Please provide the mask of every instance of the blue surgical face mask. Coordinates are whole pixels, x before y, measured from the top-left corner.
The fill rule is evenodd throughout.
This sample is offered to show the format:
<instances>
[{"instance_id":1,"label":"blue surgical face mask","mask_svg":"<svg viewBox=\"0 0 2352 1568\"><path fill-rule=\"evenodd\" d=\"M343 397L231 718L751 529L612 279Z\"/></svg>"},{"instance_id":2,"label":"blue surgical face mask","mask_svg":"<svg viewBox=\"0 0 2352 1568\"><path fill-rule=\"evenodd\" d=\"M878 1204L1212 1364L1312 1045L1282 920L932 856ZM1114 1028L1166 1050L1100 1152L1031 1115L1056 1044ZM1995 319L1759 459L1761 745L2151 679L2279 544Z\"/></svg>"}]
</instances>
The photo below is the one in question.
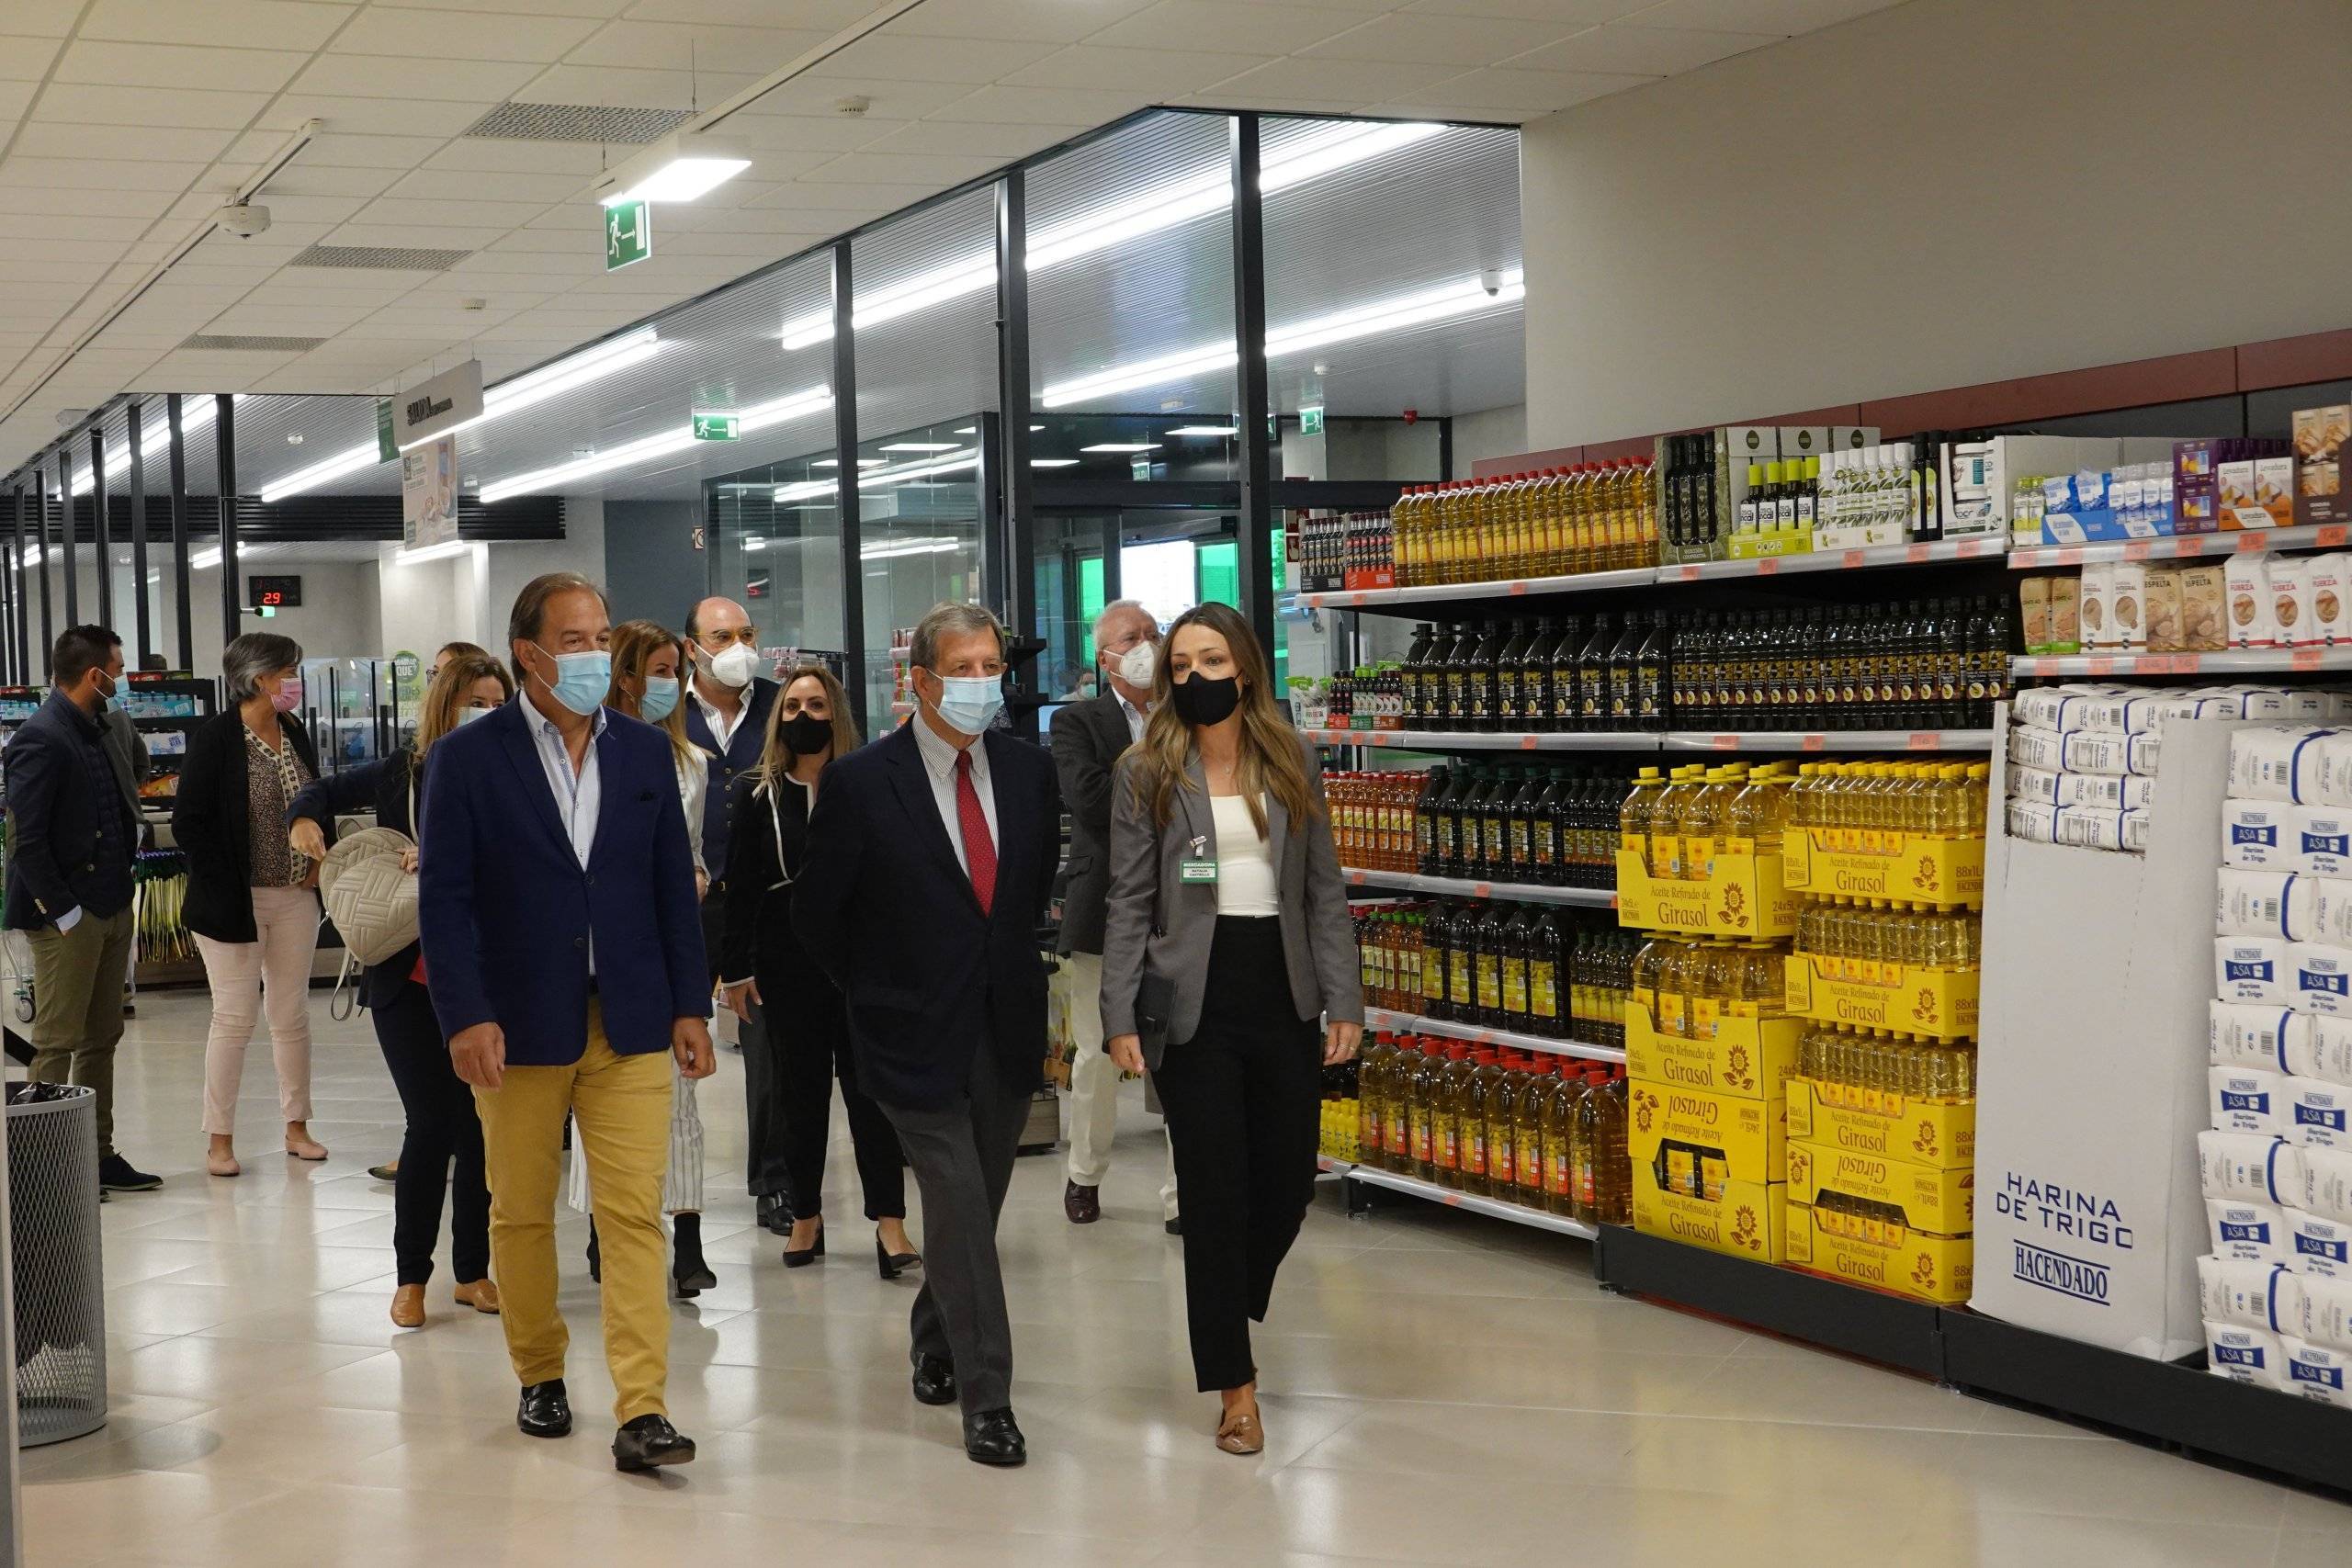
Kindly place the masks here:
<instances>
[{"instance_id":1,"label":"blue surgical face mask","mask_svg":"<svg viewBox=\"0 0 2352 1568\"><path fill-rule=\"evenodd\" d=\"M1002 676L948 677L933 672L944 689L936 705L940 718L960 733L969 736L979 736L987 730L1003 705Z\"/></svg>"},{"instance_id":2,"label":"blue surgical face mask","mask_svg":"<svg viewBox=\"0 0 2352 1568\"><path fill-rule=\"evenodd\" d=\"M582 717L594 716L611 684L611 661L608 650L592 649L572 653L552 654L534 642L531 646L556 663L558 674L549 690L557 702Z\"/></svg>"},{"instance_id":3,"label":"blue surgical face mask","mask_svg":"<svg viewBox=\"0 0 2352 1568\"><path fill-rule=\"evenodd\" d=\"M467 706L457 710L456 724L464 725L488 716L497 709L489 707Z\"/></svg>"},{"instance_id":4,"label":"blue surgical face mask","mask_svg":"<svg viewBox=\"0 0 2352 1568\"><path fill-rule=\"evenodd\" d=\"M645 690L639 700L639 716L647 723L661 724L676 708L680 695L680 681L675 677L649 677L645 681Z\"/></svg>"},{"instance_id":5,"label":"blue surgical face mask","mask_svg":"<svg viewBox=\"0 0 2352 1568\"><path fill-rule=\"evenodd\" d=\"M104 698L103 712L117 713L124 711L124 705L121 694L121 682L119 678L106 677L101 671L101 676L108 681L110 688Z\"/></svg>"}]
</instances>

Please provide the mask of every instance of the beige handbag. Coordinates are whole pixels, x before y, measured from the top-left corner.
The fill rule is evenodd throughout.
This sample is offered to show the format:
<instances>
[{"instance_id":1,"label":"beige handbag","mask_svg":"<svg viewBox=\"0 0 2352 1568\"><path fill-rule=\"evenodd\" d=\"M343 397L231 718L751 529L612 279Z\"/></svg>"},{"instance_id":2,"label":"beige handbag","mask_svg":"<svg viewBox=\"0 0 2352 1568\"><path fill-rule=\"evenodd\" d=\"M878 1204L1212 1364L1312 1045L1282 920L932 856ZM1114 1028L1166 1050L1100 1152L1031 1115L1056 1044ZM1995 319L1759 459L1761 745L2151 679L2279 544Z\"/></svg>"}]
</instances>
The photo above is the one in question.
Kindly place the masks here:
<instances>
[{"instance_id":1,"label":"beige handbag","mask_svg":"<svg viewBox=\"0 0 2352 1568\"><path fill-rule=\"evenodd\" d=\"M369 828L339 839L329 850L320 867L320 885L325 909L353 957L370 966L388 960L419 939L418 876L401 867L404 855L416 847L409 838L391 829Z\"/></svg>"}]
</instances>

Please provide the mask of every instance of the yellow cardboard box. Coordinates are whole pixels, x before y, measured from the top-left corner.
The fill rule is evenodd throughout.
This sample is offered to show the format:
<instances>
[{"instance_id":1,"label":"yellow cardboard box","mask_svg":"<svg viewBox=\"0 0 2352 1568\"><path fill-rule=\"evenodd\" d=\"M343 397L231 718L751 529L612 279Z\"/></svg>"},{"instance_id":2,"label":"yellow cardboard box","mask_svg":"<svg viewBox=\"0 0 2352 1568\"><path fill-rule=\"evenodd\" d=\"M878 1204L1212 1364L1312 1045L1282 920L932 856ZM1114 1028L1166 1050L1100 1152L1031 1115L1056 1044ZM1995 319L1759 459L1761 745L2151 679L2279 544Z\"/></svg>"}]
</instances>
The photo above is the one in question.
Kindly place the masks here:
<instances>
[{"instance_id":1,"label":"yellow cardboard box","mask_svg":"<svg viewBox=\"0 0 2352 1568\"><path fill-rule=\"evenodd\" d=\"M1624 928L1749 939L1767 939L1792 934L1803 900L1785 888L1781 853L1727 854L1715 858L1713 874L1704 880L1653 880L1648 874L1642 854L1621 846L1617 854L1617 904L1620 925Z\"/></svg>"},{"instance_id":2,"label":"yellow cardboard box","mask_svg":"<svg viewBox=\"0 0 2352 1568\"><path fill-rule=\"evenodd\" d=\"M1973 1039L1978 1031L1980 971L1939 969L1797 953L1787 958L1785 1007L1791 1014L1860 1028L1875 1028L1944 1040Z\"/></svg>"},{"instance_id":3,"label":"yellow cardboard box","mask_svg":"<svg viewBox=\"0 0 2352 1568\"><path fill-rule=\"evenodd\" d=\"M1984 841L1856 829L1815 827L1784 834L1783 872L1786 887L1816 897L1846 897L1941 908L1981 908L1984 897Z\"/></svg>"},{"instance_id":4,"label":"yellow cardboard box","mask_svg":"<svg viewBox=\"0 0 2352 1568\"><path fill-rule=\"evenodd\" d=\"M1939 1168L1793 1139L1787 1145L1788 1199L1793 1204L1815 1205L1821 1192L1837 1193L1900 1210L1906 1226L1948 1236L1973 1233L1973 1168Z\"/></svg>"},{"instance_id":5,"label":"yellow cardboard box","mask_svg":"<svg viewBox=\"0 0 2352 1568\"><path fill-rule=\"evenodd\" d=\"M1637 1001L1628 1005L1626 1021L1629 1075L1632 1078L1726 1093L1750 1099L1778 1100L1793 1070L1803 1022L1792 1019L1727 1016L1716 1020L1712 1039L1691 1039L1658 1032L1647 1009Z\"/></svg>"},{"instance_id":6,"label":"yellow cardboard box","mask_svg":"<svg viewBox=\"0 0 2352 1568\"><path fill-rule=\"evenodd\" d=\"M1719 1198L1712 1201L1660 1190L1646 1168L1637 1164L1634 1175L1633 1225L1639 1232L1759 1262L1779 1263L1786 1251L1785 1187L1779 1183L1730 1182L1724 1186Z\"/></svg>"},{"instance_id":7,"label":"yellow cardboard box","mask_svg":"<svg viewBox=\"0 0 2352 1568\"><path fill-rule=\"evenodd\" d=\"M1972 1295L1973 1245L1972 1237L1939 1235L1921 1231L1906 1231L1892 1245L1874 1244L1835 1234L1836 1218L1792 1201L1786 1205L1786 1261L1791 1267L1904 1296L1942 1303L1964 1303Z\"/></svg>"},{"instance_id":8,"label":"yellow cardboard box","mask_svg":"<svg viewBox=\"0 0 2352 1568\"><path fill-rule=\"evenodd\" d=\"M1780 1182L1784 1177L1786 1132L1785 1101L1779 1098L1759 1100L1655 1080L1629 1078L1629 1154L1636 1169L1659 1164L1661 1147L1668 1143L1721 1160L1723 1178L1735 1182Z\"/></svg>"},{"instance_id":9,"label":"yellow cardboard box","mask_svg":"<svg viewBox=\"0 0 2352 1568\"><path fill-rule=\"evenodd\" d=\"M1791 1140L1939 1169L1967 1168L1974 1164L1975 1102L1952 1102L1883 1098L1875 1108L1842 1103L1838 1089L1792 1076L1787 1082L1787 1125Z\"/></svg>"}]
</instances>

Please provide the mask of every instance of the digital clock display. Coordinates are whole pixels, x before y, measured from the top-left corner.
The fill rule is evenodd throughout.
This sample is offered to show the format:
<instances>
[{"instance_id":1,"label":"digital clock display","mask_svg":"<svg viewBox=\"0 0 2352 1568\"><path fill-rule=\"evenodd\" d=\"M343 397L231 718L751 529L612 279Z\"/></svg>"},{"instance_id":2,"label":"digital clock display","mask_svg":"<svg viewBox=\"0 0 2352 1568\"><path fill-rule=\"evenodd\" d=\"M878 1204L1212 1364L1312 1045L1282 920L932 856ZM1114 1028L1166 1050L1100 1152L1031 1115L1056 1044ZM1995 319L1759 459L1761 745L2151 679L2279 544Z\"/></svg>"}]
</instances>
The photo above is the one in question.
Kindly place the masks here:
<instances>
[{"instance_id":1,"label":"digital clock display","mask_svg":"<svg viewBox=\"0 0 2352 1568\"><path fill-rule=\"evenodd\" d=\"M276 576L253 575L249 577L249 605L254 608L288 609L301 606L301 578L298 575Z\"/></svg>"}]
</instances>

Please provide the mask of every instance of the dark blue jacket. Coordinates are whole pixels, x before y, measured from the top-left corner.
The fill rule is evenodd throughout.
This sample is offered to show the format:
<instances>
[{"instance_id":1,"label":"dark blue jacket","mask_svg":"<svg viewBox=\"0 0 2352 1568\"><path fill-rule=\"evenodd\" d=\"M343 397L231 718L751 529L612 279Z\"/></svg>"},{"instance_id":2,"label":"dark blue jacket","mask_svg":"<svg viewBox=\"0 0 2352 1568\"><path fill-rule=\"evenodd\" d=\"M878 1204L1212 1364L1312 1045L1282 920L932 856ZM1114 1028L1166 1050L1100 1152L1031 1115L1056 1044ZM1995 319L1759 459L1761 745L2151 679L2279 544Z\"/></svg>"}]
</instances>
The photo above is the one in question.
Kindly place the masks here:
<instances>
[{"instance_id":1,"label":"dark blue jacket","mask_svg":"<svg viewBox=\"0 0 2352 1568\"><path fill-rule=\"evenodd\" d=\"M680 697L685 706L688 739L710 757L702 839L705 867L713 880L723 883L726 876L730 828L735 803L734 782L756 768L763 747L769 716L781 690L777 682L758 676L744 694L745 714L722 751L690 687Z\"/></svg>"},{"instance_id":2,"label":"dark blue jacket","mask_svg":"<svg viewBox=\"0 0 2352 1568\"><path fill-rule=\"evenodd\" d=\"M966 1092L984 1049L989 1067L1007 1088L1028 1091L1040 1083L1046 1043L1046 982L1039 935L1059 856L1060 803L1054 765L1043 749L996 729L984 735L997 815L998 871L991 909L985 915L951 843L911 729L919 717L826 768L808 825L809 857L792 891L793 925L800 942L844 994L860 1089L885 1105L927 1109L949 1106Z\"/></svg>"},{"instance_id":3,"label":"dark blue jacket","mask_svg":"<svg viewBox=\"0 0 2352 1568\"><path fill-rule=\"evenodd\" d=\"M88 915L109 917L130 904L137 833L112 761L103 748L100 724L61 691L55 691L17 729L4 751L8 830L6 884L6 924L8 929L48 930L58 917L79 906Z\"/></svg>"},{"instance_id":4,"label":"dark blue jacket","mask_svg":"<svg viewBox=\"0 0 2352 1568\"><path fill-rule=\"evenodd\" d=\"M502 1025L510 1066L565 1065L584 1050L591 937L605 1033L616 1054L667 1050L675 1020L705 1015L709 995L691 855L670 739L658 729L609 710L596 750L601 804L589 865L580 866L526 720L532 705L522 697L437 740L427 758L420 862L420 922L431 998L445 1037L487 1021Z\"/></svg>"}]
</instances>

